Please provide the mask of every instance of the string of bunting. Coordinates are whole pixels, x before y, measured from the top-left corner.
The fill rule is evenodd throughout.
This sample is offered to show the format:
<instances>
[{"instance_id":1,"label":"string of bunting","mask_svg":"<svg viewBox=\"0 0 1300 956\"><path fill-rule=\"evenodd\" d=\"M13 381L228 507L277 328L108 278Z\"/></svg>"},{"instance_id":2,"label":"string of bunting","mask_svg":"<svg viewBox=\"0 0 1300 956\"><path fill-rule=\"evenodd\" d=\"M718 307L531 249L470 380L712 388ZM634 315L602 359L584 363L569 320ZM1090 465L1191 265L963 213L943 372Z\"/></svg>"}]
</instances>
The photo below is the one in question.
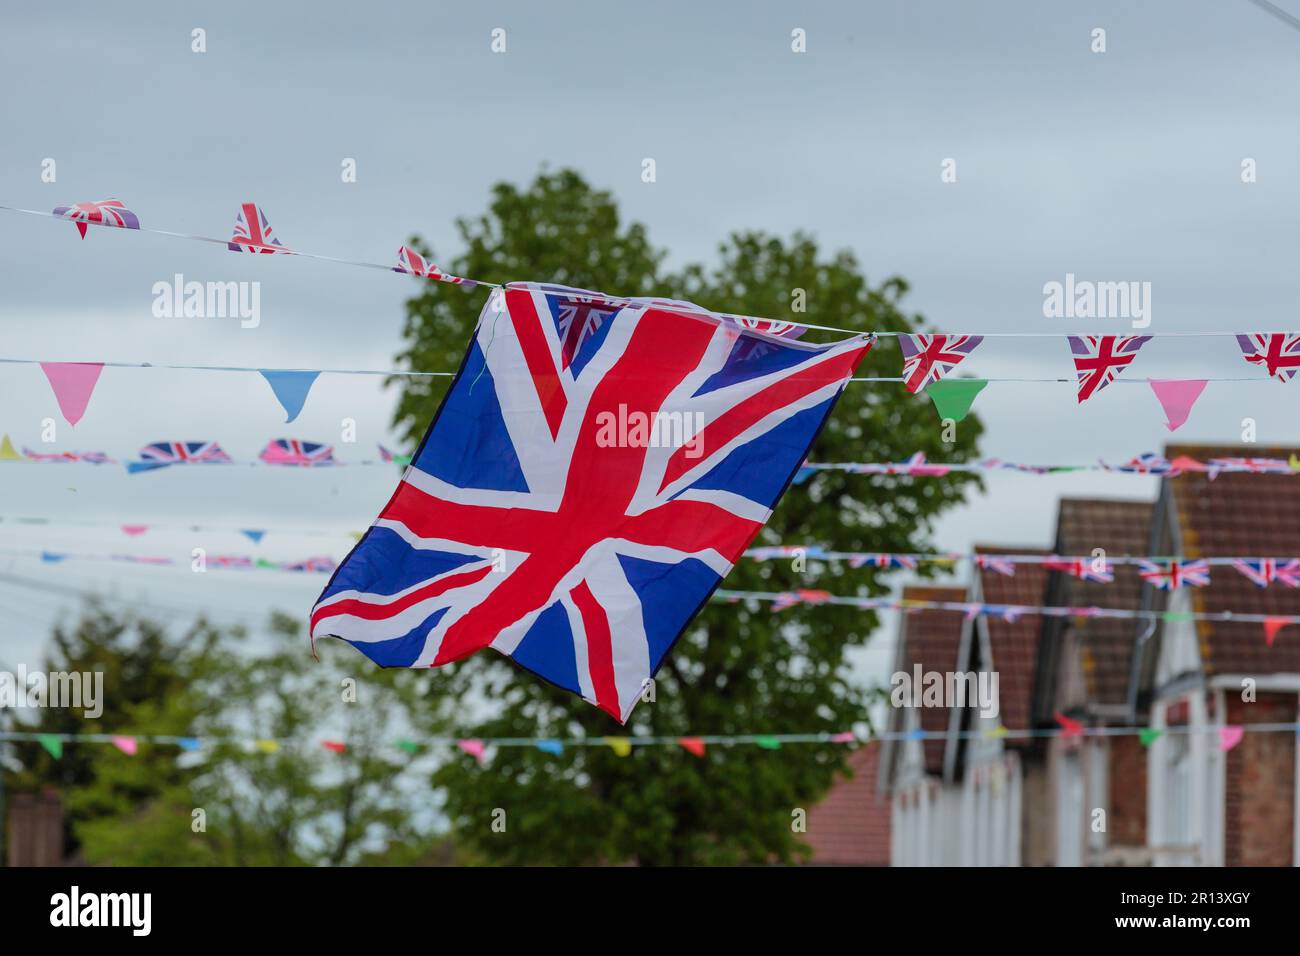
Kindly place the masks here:
<instances>
[{"instance_id":1,"label":"string of bunting","mask_svg":"<svg viewBox=\"0 0 1300 956\"><path fill-rule=\"evenodd\" d=\"M778 750L787 745L826 744L856 746L873 742L941 740L951 736L961 739L1026 739L1136 736L1146 747L1163 735L1215 734L1221 750L1231 750L1249 733L1290 733L1300 735L1300 723L1267 723L1197 727L1182 724L1160 728L1132 726L1114 727L1089 726L1060 713L1056 714L1057 728L1010 729L1000 725L979 730L945 731L910 730L860 734L853 731L811 733L662 736L430 738L422 741L399 739L392 742L393 749L414 756L436 748L453 747L474 758L481 765L486 762L490 748L531 748L558 757L571 748L608 748L621 758L629 756L634 748L676 746L701 759L710 747L754 746L767 750ZM142 744L177 747L182 752L197 753L224 745L234 745L250 753L274 754L293 742L284 739L125 734L52 733L0 731L0 741L37 743L55 759L62 759L65 743L109 744L128 756L138 756ZM341 756L350 750L345 740L327 738L312 742L323 749Z\"/></svg>"},{"instance_id":2,"label":"string of bunting","mask_svg":"<svg viewBox=\"0 0 1300 956\"><path fill-rule=\"evenodd\" d=\"M1142 577L1159 587L1166 582L1175 581L1174 587L1200 587L1210 584L1210 567L1232 567L1260 588L1277 581L1291 588L1300 587L1300 557L1210 557L1194 559L1177 556L1143 556L1127 555L1083 556L970 552L930 553L880 553L832 551L813 545L779 545L747 549L743 556L759 561L789 558L847 562L851 568L869 567L884 570L916 570L921 563L949 567L968 561L974 568L991 571L1004 576L1014 576L1017 564L1036 565L1092 583L1114 583L1113 566L1137 566Z\"/></svg>"},{"instance_id":3,"label":"string of bunting","mask_svg":"<svg viewBox=\"0 0 1300 956\"><path fill-rule=\"evenodd\" d=\"M1267 646L1272 646L1280 630L1289 625L1300 623L1300 614L1274 615L1228 611L1212 612L1166 611L1088 606L1052 606L833 595L826 590L812 589L778 592L768 592L719 589L712 594L712 600L735 604L744 601L770 603L775 613L797 606L845 606L860 610L920 611L925 610L961 612L968 621L978 617L996 617L1011 624L1030 615L1080 620L1095 619L1118 619L1175 622L1180 621L1253 623L1262 625ZM1176 563L1167 563L1142 576L1160 590L1172 590L1188 586L1204 586L1208 581L1208 572ZM1188 580L1206 575L1202 584L1192 585Z\"/></svg>"},{"instance_id":4,"label":"string of bunting","mask_svg":"<svg viewBox=\"0 0 1300 956\"><path fill-rule=\"evenodd\" d=\"M986 338L1065 337L1077 376L1077 400L1082 403L1117 380L1151 338L1183 336L1229 336L1234 338L1245 361L1281 381L1290 381L1300 369L1300 332L1163 332L1140 335L1058 335L1054 333L904 333L881 330L864 334L898 337L903 363L901 379L912 393L926 390L944 417L944 405L954 410L958 420L967 413L976 394L987 384L988 379L955 379L940 389L941 380L965 361ZM290 249L276 236L264 211L254 202L241 203L231 238L225 239L142 227L138 215L115 199L59 205L51 213L0 204L0 210L73 222L84 240L89 225L146 232L178 239L221 245L236 253L293 255L332 263L391 272L473 288L481 285L491 289L504 288L501 284L447 274L407 245L400 246L393 267ZM1166 412L1170 430L1181 426L1209 379L1148 380ZM811 329L860 336L861 331L766 318L721 316L745 328L794 338ZM104 365L97 363L41 363L55 386L55 376L66 376L78 383L93 385ZM282 386L302 395L298 410L318 372L303 370L277 370ZM575 289L583 302L599 301L619 307L656 301L612 297ZM1075 290L1063 290L1073 306L1078 304ZM285 405L290 421L298 414ZM276 390L270 370L262 370Z\"/></svg>"},{"instance_id":5,"label":"string of bunting","mask_svg":"<svg viewBox=\"0 0 1300 956\"><path fill-rule=\"evenodd\" d=\"M333 573L338 563L330 556L318 556L296 561L272 561L266 558L231 554L219 554L203 557L203 567L227 570L268 570L313 573ZM180 560L167 556L120 554L105 555L63 551L42 550L0 549L0 556L35 558L46 564L61 564L68 561L102 561L150 566L166 566L175 567L193 564L193 559Z\"/></svg>"}]
</instances>

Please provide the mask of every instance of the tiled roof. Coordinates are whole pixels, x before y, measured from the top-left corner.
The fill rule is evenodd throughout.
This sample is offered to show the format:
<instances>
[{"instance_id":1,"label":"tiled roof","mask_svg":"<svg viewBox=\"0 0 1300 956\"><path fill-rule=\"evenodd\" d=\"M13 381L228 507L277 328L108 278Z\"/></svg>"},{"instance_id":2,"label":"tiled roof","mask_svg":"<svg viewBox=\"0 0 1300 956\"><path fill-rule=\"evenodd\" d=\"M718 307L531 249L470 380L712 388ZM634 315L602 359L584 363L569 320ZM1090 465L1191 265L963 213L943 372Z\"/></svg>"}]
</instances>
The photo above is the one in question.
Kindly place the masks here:
<instances>
[{"instance_id":1,"label":"tiled roof","mask_svg":"<svg viewBox=\"0 0 1300 956\"><path fill-rule=\"evenodd\" d=\"M931 610L906 611L901 617L902 637L904 644L902 666L910 674L918 663L923 672L936 671L945 673L955 671L964 618L961 611ZM961 602L968 600L965 589L960 587L908 586L903 589L902 600ZM921 729L928 732L947 732L949 725L949 709L935 707L918 708ZM938 774L943 770L944 739L932 738L922 742L927 773Z\"/></svg>"},{"instance_id":2,"label":"tiled roof","mask_svg":"<svg viewBox=\"0 0 1300 956\"><path fill-rule=\"evenodd\" d=\"M1153 506L1151 502L1108 499L1065 499L1060 502L1056 549L1063 555L1088 556L1099 547L1111 556L1148 554ZM1074 622L1070 628L1080 641L1082 668L1090 701L1101 704L1126 704L1131 676L1132 652L1136 642L1136 626L1132 620L1090 618ZM1053 602L1068 606L1135 609L1140 606L1143 583L1135 564L1113 564L1114 583L1088 583L1061 572L1051 572Z\"/></svg>"},{"instance_id":3,"label":"tiled roof","mask_svg":"<svg viewBox=\"0 0 1300 956\"><path fill-rule=\"evenodd\" d=\"M1189 473L1165 480L1171 487L1185 556L1189 558L1216 556L1300 556L1300 476L1238 473L1221 474L1212 481L1205 474ZM1262 624L1240 622L1198 622L1202 658L1207 673L1260 674L1300 672L1300 625L1282 628L1271 650L1265 643ZM1232 567L1214 567L1209 587L1191 589L1192 609L1203 612L1228 611L1272 615L1300 615L1300 591L1276 582L1265 588L1258 588ZM1166 458L1186 455L1199 460L1236 457L1288 459L1300 449L1287 447L1174 445L1166 447Z\"/></svg>"},{"instance_id":4,"label":"tiled roof","mask_svg":"<svg viewBox=\"0 0 1300 956\"><path fill-rule=\"evenodd\" d=\"M998 674L1001 723L1009 730L1029 729L1038 647L1041 629L1041 616L1027 613L1013 622L994 615L985 615L991 648L993 666ZM1041 605L1046 595L1047 572L1041 565L1019 564L1014 576L1005 576L988 569L978 570L984 603L997 604ZM976 546L977 554L1047 554L1042 549ZM1030 739L1007 740L1009 746L1026 746Z\"/></svg>"},{"instance_id":5,"label":"tiled roof","mask_svg":"<svg viewBox=\"0 0 1300 956\"><path fill-rule=\"evenodd\" d=\"M880 742L871 742L854 751L848 758L854 776L837 779L821 802L812 807L808 815L807 843L814 849L810 863L826 865L890 865L890 803L888 797L879 797L876 786L877 769L880 753Z\"/></svg>"}]
</instances>

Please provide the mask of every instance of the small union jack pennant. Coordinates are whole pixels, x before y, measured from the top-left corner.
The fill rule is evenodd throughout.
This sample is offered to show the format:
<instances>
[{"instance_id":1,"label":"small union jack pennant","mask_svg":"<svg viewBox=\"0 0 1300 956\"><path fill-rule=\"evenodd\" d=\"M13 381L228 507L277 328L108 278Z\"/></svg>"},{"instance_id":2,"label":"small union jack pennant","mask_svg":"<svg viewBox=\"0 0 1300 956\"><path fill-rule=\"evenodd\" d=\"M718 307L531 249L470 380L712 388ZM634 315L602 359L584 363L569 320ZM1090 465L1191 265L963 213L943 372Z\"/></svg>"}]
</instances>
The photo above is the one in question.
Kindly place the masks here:
<instances>
[{"instance_id":1,"label":"small union jack pennant","mask_svg":"<svg viewBox=\"0 0 1300 956\"><path fill-rule=\"evenodd\" d=\"M47 453L38 453L24 446L23 454L27 460L44 463L61 462L82 462L96 464L113 463L113 459L103 452L79 452L71 451Z\"/></svg>"},{"instance_id":2,"label":"small union jack pennant","mask_svg":"<svg viewBox=\"0 0 1300 956\"><path fill-rule=\"evenodd\" d=\"M304 466L333 465L337 463L333 456L333 446L294 439L278 439L270 441L259 457L264 463L274 465Z\"/></svg>"},{"instance_id":3,"label":"small union jack pennant","mask_svg":"<svg viewBox=\"0 0 1300 956\"><path fill-rule=\"evenodd\" d=\"M982 336L974 335L919 334L899 336L899 343L904 359L902 375L909 392L916 393L948 374L982 342Z\"/></svg>"},{"instance_id":4,"label":"small union jack pennant","mask_svg":"<svg viewBox=\"0 0 1300 956\"><path fill-rule=\"evenodd\" d=\"M469 288L475 287L477 282L462 277L449 275L442 272L437 265L408 246L403 245L399 249L397 255L397 264L392 271L432 280L441 281L453 284L462 284Z\"/></svg>"},{"instance_id":5,"label":"small union jack pennant","mask_svg":"<svg viewBox=\"0 0 1300 956\"><path fill-rule=\"evenodd\" d=\"M309 558L302 561L281 563L280 568L289 571L315 573L332 573L337 567L337 563L333 558L327 556Z\"/></svg>"},{"instance_id":6,"label":"small union jack pennant","mask_svg":"<svg viewBox=\"0 0 1300 956\"><path fill-rule=\"evenodd\" d=\"M235 555L218 555L206 558L208 565L219 568L230 569L248 569L253 567L253 562L251 558L247 556Z\"/></svg>"},{"instance_id":7,"label":"small union jack pennant","mask_svg":"<svg viewBox=\"0 0 1300 956\"><path fill-rule=\"evenodd\" d=\"M1065 573L1082 581L1098 583L1113 583L1114 575L1107 564L1103 563L1101 568L1094 567L1093 561L1081 559L1065 559L1054 557L1043 561L1044 568Z\"/></svg>"},{"instance_id":8,"label":"small union jack pennant","mask_svg":"<svg viewBox=\"0 0 1300 956\"><path fill-rule=\"evenodd\" d=\"M828 591L804 589L793 592L781 592L772 602L772 611L778 612L800 604L808 604L819 605L827 603L831 596Z\"/></svg>"},{"instance_id":9,"label":"small union jack pennant","mask_svg":"<svg viewBox=\"0 0 1300 956\"><path fill-rule=\"evenodd\" d=\"M141 461L127 463L128 472L133 473L166 467L171 465L188 464L230 463L231 459L216 442L158 442L146 446L140 451Z\"/></svg>"},{"instance_id":10,"label":"small union jack pennant","mask_svg":"<svg viewBox=\"0 0 1300 956\"><path fill-rule=\"evenodd\" d=\"M1258 474L1285 474L1290 472L1290 466L1288 461L1281 459L1257 458L1214 458L1209 461L1207 468L1213 478L1218 472L1244 472Z\"/></svg>"},{"instance_id":11,"label":"small union jack pennant","mask_svg":"<svg viewBox=\"0 0 1300 956\"><path fill-rule=\"evenodd\" d=\"M597 336L605 322L620 311L625 305L598 297L577 295L556 298L551 306L560 344L562 369L569 369L585 344Z\"/></svg>"},{"instance_id":12,"label":"small union jack pennant","mask_svg":"<svg viewBox=\"0 0 1300 956\"><path fill-rule=\"evenodd\" d=\"M997 555L983 554L976 554L974 558L975 564L978 569L991 571L1003 576L1014 576L1016 571L1016 562L1009 558Z\"/></svg>"},{"instance_id":13,"label":"small union jack pennant","mask_svg":"<svg viewBox=\"0 0 1300 956\"><path fill-rule=\"evenodd\" d=\"M1120 465L1112 466L1102 463L1107 470L1126 473L1139 474L1167 475L1174 477L1181 473L1181 468L1161 455L1149 452L1141 454Z\"/></svg>"},{"instance_id":14,"label":"small union jack pennant","mask_svg":"<svg viewBox=\"0 0 1300 956\"><path fill-rule=\"evenodd\" d=\"M883 554L855 554L847 560L851 568L859 568L867 566L883 569L896 569L915 570L917 566L917 560L909 555L881 553Z\"/></svg>"},{"instance_id":15,"label":"small union jack pennant","mask_svg":"<svg viewBox=\"0 0 1300 956\"><path fill-rule=\"evenodd\" d=\"M1281 381L1290 381L1300 370L1300 333L1250 333L1236 336L1246 362L1264 366L1270 377L1276 377Z\"/></svg>"},{"instance_id":16,"label":"small union jack pennant","mask_svg":"<svg viewBox=\"0 0 1300 956\"><path fill-rule=\"evenodd\" d=\"M1152 337L1148 336L1068 336L1073 355L1079 382L1078 402L1082 403L1115 380L1119 375L1134 359L1139 350Z\"/></svg>"},{"instance_id":17,"label":"small union jack pennant","mask_svg":"<svg viewBox=\"0 0 1300 956\"><path fill-rule=\"evenodd\" d=\"M1267 587L1272 581L1280 581L1291 588L1300 587L1300 559L1268 559L1238 559L1233 561L1234 567L1242 574L1259 587Z\"/></svg>"},{"instance_id":18,"label":"small union jack pennant","mask_svg":"<svg viewBox=\"0 0 1300 956\"><path fill-rule=\"evenodd\" d=\"M249 202L241 205L234 229L234 234L228 245L229 251L266 254L292 254L291 250L283 246L275 236L265 214L257 204Z\"/></svg>"},{"instance_id":19,"label":"small union jack pennant","mask_svg":"<svg viewBox=\"0 0 1300 956\"><path fill-rule=\"evenodd\" d=\"M110 199L97 202L88 202L58 206L53 211L53 215L74 221L83 240L86 236L88 223L93 223L110 227L139 230L140 226L138 217L124 206L119 199Z\"/></svg>"},{"instance_id":20,"label":"small union jack pennant","mask_svg":"<svg viewBox=\"0 0 1300 956\"><path fill-rule=\"evenodd\" d=\"M1198 560L1186 562L1176 561L1159 562L1142 560L1139 564L1139 575L1146 581L1161 590L1174 590L1184 587L1202 587L1210 584L1210 571L1208 563L1204 560Z\"/></svg>"}]
</instances>

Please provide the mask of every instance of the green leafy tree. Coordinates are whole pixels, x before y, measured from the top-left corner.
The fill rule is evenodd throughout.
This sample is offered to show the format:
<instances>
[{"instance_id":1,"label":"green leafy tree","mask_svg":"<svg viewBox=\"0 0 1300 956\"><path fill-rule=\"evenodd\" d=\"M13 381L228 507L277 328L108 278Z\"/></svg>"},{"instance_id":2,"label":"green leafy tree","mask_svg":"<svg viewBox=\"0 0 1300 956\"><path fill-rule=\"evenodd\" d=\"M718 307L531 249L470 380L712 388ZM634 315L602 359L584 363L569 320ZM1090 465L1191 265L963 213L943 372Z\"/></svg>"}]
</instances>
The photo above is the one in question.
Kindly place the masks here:
<instances>
[{"instance_id":1,"label":"green leafy tree","mask_svg":"<svg viewBox=\"0 0 1300 956\"><path fill-rule=\"evenodd\" d=\"M498 748L486 770L459 756L442 764L432 779L444 792L457 843L484 861L510 863L726 864L797 860L807 849L791 824L795 810L815 803L845 766L843 747L799 745L773 751L750 746L711 749L702 760L674 747L637 748L623 759L604 746L572 748L559 758L526 747ZM603 713L485 651L442 671L439 697L447 702L443 716L465 738L632 734L662 735L840 731L865 719L869 692L850 679L849 654L865 644L878 623L876 615L843 607L797 608L776 617L768 606L712 605L706 608L678 642L657 678L652 701L640 703L624 732ZM807 234L785 240L759 233L736 233L721 245L716 266L690 265L673 275L660 272L664 254L651 246L641 225L622 225L613 199L570 171L544 172L527 189L498 185L485 215L458 223L467 252L447 265L453 273L501 281L533 279L627 295L663 294L734 314L750 314L845 328L904 331L919 328L921 319L902 312L903 280L869 284L851 253L823 254ZM972 477L874 479L825 471L784 496L760 541L818 544L843 550L924 551L935 516L962 500ZM931 404L892 385L851 384L813 447L814 460L896 461L920 449L937 460L962 461L974 456L981 425L972 417L963 422L953 443L944 444ZM408 303L404 360L417 369L457 368L483 299L431 284ZM879 594L885 589L873 572L813 561L802 574L783 562L741 562L726 579L728 588L771 590L816 586L841 594ZM396 422L413 442L423 434L448 380L402 380ZM860 374L897 375L899 357L892 347L869 353ZM505 810L505 830L492 826L497 810ZM484 699L489 708L465 706ZM791 312L802 301L808 313Z\"/></svg>"}]
</instances>

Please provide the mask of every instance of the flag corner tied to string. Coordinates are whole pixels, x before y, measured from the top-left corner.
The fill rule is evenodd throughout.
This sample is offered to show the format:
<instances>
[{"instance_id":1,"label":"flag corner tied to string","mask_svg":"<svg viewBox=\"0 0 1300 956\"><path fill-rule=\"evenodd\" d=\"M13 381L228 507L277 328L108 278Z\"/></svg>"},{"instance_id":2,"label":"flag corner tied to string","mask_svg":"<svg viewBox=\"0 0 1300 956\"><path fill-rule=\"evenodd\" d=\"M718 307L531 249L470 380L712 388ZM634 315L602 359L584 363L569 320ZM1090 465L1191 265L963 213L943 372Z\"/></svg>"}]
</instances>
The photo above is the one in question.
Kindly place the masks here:
<instances>
[{"instance_id":1,"label":"flag corner tied to string","mask_svg":"<svg viewBox=\"0 0 1300 956\"><path fill-rule=\"evenodd\" d=\"M617 299L586 291L533 283L512 283L485 305L461 366L389 504L337 570L312 610L310 636L343 638L380 666L427 667L453 663L489 645L532 673L591 702L623 723L668 652L767 520L872 341L865 335L817 345L795 340L802 327L715 314L688 303Z\"/></svg>"}]
</instances>

